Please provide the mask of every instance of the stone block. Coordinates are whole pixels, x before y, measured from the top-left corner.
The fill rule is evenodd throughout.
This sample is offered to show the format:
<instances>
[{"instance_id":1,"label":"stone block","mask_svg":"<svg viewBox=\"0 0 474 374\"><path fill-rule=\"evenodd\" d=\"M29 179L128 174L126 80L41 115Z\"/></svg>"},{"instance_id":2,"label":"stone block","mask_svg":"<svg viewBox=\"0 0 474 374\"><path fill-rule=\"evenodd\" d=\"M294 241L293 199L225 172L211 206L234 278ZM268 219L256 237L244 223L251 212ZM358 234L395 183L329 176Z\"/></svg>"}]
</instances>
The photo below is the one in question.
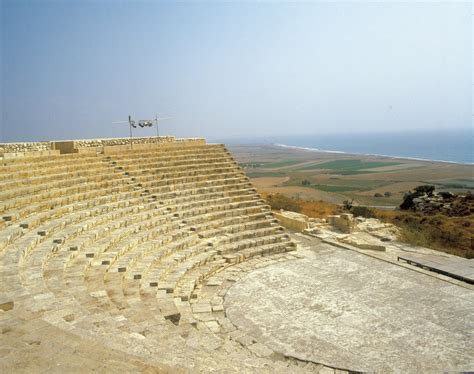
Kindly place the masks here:
<instances>
[{"instance_id":1,"label":"stone block","mask_svg":"<svg viewBox=\"0 0 474 374\"><path fill-rule=\"evenodd\" d=\"M211 306L208 304L194 304L193 303L192 308L193 313L208 313L212 311Z\"/></svg>"}]
</instances>

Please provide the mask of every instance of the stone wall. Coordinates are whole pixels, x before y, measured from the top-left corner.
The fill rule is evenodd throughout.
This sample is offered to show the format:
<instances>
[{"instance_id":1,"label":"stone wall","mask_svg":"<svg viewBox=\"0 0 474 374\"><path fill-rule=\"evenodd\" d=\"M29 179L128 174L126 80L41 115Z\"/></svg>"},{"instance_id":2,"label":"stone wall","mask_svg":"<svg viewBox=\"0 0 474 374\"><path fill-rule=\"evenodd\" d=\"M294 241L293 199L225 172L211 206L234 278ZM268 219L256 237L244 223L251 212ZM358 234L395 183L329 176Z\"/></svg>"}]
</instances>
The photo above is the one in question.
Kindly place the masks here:
<instances>
[{"instance_id":1,"label":"stone wall","mask_svg":"<svg viewBox=\"0 0 474 374\"><path fill-rule=\"evenodd\" d=\"M344 213L345 214L337 215L332 215L327 217L328 223L337 228L344 233L348 233L352 232L353 229L355 224L354 221L353 216L352 214Z\"/></svg>"},{"instance_id":2,"label":"stone wall","mask_svg":"<svg viewBox=\"0 0 474 374\"><path fill-rule=\"evenodd\" d=\"M7 153L32 152L46 151L51 149L51 142L25 142L23 143L0 143L0 154Z\"/></svg>"},{"instance_id":3,"label":"stone wall","mask_svg":"<svg viewBox=\"0 0 474 374\"><path fill-rule=\"evenodd\" d=\"M129 149L130 145L130 138L107 138L105 139L92 139L74 140L53 142L53 148L58 149L63 153L73 153L77 152L81 153L88 152L100 152L109 153L120 152ZM164 146L181 145L185 146L187 145L206 144L205 140L201 138L189 138L177 139L173 136L163 136L159 137L150 137L132 138L132 146L136 149L140 149L144 150L157 145Z\"/></svg>"},{"instance_id":4,"label":"stone wall","mask_svg":"<svg viewBox=\"0 0 474 374\"><path fill-rule=\"evenodd\" d=\"M126 145L130 145L130 138L107 138L105 139L95 139L77 140L73 140L77 149L81 148L100 147L107 146ZM159 137L132 137L132 144L160 144L164 143L173 142L176 140L174 136L163 136Z\"/></svg>"},{"instance_id":5,"label":"stone wall","mask_svg":"<svg viewBox=\"0 0 474 374\"><path fill-rule=\"evenodd\" d=\"M63 153L101 152L108 153L118 152L130 148L130 138L106 138L104 139L91 139L71 140L44 142L10 143L0 143L0 156L7 158L40 155L48 153L54 154ZM134 148L144 150L157 145L164 146L182 146L203 145L207 143L204 138L176 138L173 136L161 136L159 137L134 137L132 143Z\"/></svg>"}]
</instances>

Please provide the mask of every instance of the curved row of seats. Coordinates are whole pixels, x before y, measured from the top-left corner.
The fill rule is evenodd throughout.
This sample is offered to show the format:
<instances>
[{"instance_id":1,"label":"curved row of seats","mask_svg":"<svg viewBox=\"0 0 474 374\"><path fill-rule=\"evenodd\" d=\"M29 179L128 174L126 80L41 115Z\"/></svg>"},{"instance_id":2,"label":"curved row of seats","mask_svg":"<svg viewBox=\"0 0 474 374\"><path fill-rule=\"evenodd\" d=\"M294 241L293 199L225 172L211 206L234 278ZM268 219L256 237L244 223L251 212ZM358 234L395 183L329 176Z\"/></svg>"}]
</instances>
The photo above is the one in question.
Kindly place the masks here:
<instances>
[{"instance_id":1,"label":"curved row of seats","mask_svg":"<svg viewBox=\"0 0 474 374\"><path fill-rule=\"evenodd\" d=\"M254 257L269 256L293 250L294 245L272 215L269 206L260 198L230 154L222 145L199 145L190 147L157 147L146 151L130 150L117 153L77 154L0 161L0 275L2 283L0 305L12 305L17 318L40 318L56 327L84 337L94 338L99 344L138 355L157 350L166 334L195 327L200 331L202 322L194 317L192 304L198 297L203 283L216 274ZM124 343L131 337L140 342L139 347ZM251 352L241 354L253 356Z\"/></svg>"}]
</instances>

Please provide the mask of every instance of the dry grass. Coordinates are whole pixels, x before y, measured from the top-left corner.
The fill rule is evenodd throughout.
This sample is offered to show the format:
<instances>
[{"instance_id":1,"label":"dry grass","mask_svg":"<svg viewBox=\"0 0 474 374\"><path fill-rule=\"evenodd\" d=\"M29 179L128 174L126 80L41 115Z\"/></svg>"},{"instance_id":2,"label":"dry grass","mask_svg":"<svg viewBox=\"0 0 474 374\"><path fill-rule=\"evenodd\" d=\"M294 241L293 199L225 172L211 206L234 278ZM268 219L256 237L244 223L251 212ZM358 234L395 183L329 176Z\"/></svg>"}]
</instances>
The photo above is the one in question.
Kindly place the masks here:
<instances>
[{"instance_id":1,"label":"dry grass","mask_svg":"<svg viewBox=\"0 0 474 374\"><path fill-rule=\"evenodd\" d=\"M289 180L289 176L286 176L282 177L262 177L252 178L251 180L253 185L258 189L262 189L267 188L276 187L281 185Z\"/></svg>"},{"instance_id":2,"label":"dry grass","mask_svg":"<svg viewBox=\"0 0 474 374\"><path fill-rule=\"evenodd\" d=\"M315 201L291 198L280 194L273 194L265 192L260 193L264 199L266 199L273 209L284 209L299 212L313 218L324 218L330 215L336 214L341 211L338 205L322 201Z\"/></svg>"},{"instance_id":3,"label":"dry grass","mask_svg":"<svg viewBox=\"0 0 474 374\"><path fill-rule=\"evenodd\" d=\"M402 235L401 240L406 243L430 248L467 258L474 258L474 215L463 217L449 217L442 215L427 216L418 213L366 208L370 212L370 216L374 216L384 222L391 223L399 227ZM280 194L271 194L263 192L261 196L267 200L273 209L282 209L299 212L313 218L324 218L331 215L340 213L342 208L338 205L322 201L314 201L291 198Z\"/></svg>"},{"instance_id":4,"label":"dry grass","mask_svg":"<svg viewBox=\"0 0 474 374\"><path fill-rule=\"evenodd\" d=\"M474 258L474 215L463 217L448 217L440 214L429 216L411 212L387 211L374 209L375 216L382 221L394 224L401 229L402 236L401 240L410 244L428 247L467 258Z\"/></svg>"},{"instance_id":5,"label":"dry grass","mask_svg":"<svg viewBox=\"0 0 474 374\"><path fill-rule=\"evenodd\" d=\"M296 200L301 207L301 213L313 218L324 218L330 215L336 214L340 211L340 207L338 205L321 201L314 201Z\"/></svg>"},{"instance_id":6,"label":"dry grass","mask_svg":"<svg viewBox=\"0 0 474 374\"><path fill-rule=\"evenodd\" d=\"M341 204L347 197L340 194L322 191L310 187L296 186L288 186L266 187L260 187L255 184L254 185L260 193L273 194L282 194L290 197L297 200L316 201L322 200L327 201L331 203L337 204Z\"/></svg>"}]
</instances>

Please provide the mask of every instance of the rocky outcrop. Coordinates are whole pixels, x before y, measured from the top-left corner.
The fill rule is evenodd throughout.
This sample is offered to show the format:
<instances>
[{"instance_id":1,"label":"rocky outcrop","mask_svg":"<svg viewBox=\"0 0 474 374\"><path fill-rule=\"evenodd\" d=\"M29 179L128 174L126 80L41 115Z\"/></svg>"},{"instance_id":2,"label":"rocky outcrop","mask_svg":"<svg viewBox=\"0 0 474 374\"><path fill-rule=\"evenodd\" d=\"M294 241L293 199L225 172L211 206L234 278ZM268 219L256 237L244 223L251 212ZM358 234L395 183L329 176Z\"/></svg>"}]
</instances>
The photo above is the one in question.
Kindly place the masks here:
<instances>
[{"instance_id":1,"label":"rocky outcrop","mask_svg":"<svg viewBox=\"0 0 474 374\"><path fill-rule=\"evenodd\" d=\"M404 200L400 206L400 210L409 210L430 215L439 214L443 214L451 217L460 216L466 216L474 213L474 196L469 191L466 195L455 194L448 192L434 192L435 188L434 186L424 185L415 188L414 192L409 192L404 196Z\"/></svg>"}]
</instances>

